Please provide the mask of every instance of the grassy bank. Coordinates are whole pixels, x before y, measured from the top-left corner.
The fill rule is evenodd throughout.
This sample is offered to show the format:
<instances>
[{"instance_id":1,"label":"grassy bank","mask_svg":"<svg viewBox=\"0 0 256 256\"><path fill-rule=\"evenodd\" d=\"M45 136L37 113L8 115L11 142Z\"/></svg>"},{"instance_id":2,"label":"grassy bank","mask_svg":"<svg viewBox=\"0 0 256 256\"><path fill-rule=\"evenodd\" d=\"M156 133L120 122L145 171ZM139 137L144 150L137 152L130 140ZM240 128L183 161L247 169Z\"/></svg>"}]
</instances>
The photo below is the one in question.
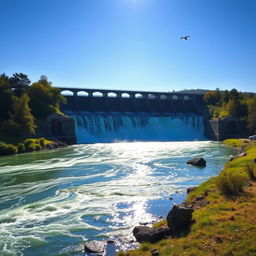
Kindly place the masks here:
<instances>
[{"instance_id":1,"label":"grassy bank","mask_svg":"<svg viewBox=\"0 0 256 256\"><path fill-rule=\"evenodd\" d=\"M182 255L191 256L256 256L256 245L255 241L256 233L256 183L248 169L252 169L252 174L256 175L256 164L253 163L256 156L256 143L246 140L228 140L224 143L236 147L236 152L247 152L242 156L234 159L226 163L225 167L218 176L209 180L201 185L194 191L189 194L184 204L192 206L195 210L193 214L194 223L191 225L190 230L185 233L178 236L162 240L154 244L144 243L137 249L133 251L123 252L119 252L118 256L150 256L153 249L157 249L160 256L178 256ZM231 192L224 189L231 185ZM165 220L159 225L166 225Z\"/></svg>"}]
</instances>

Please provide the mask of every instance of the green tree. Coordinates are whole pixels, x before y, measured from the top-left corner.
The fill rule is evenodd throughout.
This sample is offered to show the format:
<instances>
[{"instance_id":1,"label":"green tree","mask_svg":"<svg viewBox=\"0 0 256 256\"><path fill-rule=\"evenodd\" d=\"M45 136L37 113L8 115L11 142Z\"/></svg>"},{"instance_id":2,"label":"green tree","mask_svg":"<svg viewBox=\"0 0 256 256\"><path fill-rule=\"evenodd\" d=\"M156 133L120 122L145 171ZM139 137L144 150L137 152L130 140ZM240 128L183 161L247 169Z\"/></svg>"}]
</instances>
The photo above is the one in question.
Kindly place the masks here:
<instances>
[{"instance_id":1,"label":"green tree","mask_svg":"<svg viewBox=\"0 0 256 256\"><path fill-rule=\"evenodd\" d=\"M14 73L12 77L8 80L10 80L11 87L15 90L14 91L15 96L21 97L21 95L27 91L29 86L31 82L28 77L28 76L22 73Z\"/></svg>"},{"instance_id":2,"label":"green tree","mask_svg":"<svg viewBox=\"0 0 256 256\"><path fill-rule=\"evenodd\" d=\"M224 103L228 103L228 102L230 99L230 95L228 90L226 90L223 92L222 99L223 104Z\"/></svg>"},{"instance_id":3,"label":"green tree","mask_svg":"<svg viewBox=\"0 0 256 256\"><path fill-rule=\"evenodd\" d=\"M35 123L35 119L31 113L31 111L28 104L29 103L29 99L28 95L25 93L23 94L22 94L21 98L14 96L12 99L13 109L14 109L12 114L11 114L9 119L2 122L1 126L1 130L7 134L9 134L15 136L26 135L24 136L35 134L35 130L36 126Z\"/></svg>"},{"instance_id":4,"label":"green tree","mask_svg":"<svg viewBox=\"0 0 256 256\"><path fill-rule=\"evenodd\" d=\"M7 89L11 89L9 81L9 77L8 76L7 77L4 73L0 75L0 92Z\"/></svg>"},{"instance_id":5,"label":"green tree","mask_svg":"<svg viewBox=\"0 0 256 256\"><path fill-rule=\"evenodd\" d=\"M13 93L11 89L8 76L5 75L5 74L1 74L3 75L0 75L0 122L8 119L9 118L12 111L12 101Z\"/></svg>"},{"instance_id":6,"label":"green tree","mask_svg":"<svg viewBox=\"0 0 256 256\"><path fill-rule=\"evenodd\" d=\"M49 78L45 75L41 75L41 76L38 82L46 86L50 85L51 86L52 86L52 82L47 79Z\"/></svg>"},{"instance_id":7,"label":"green tree","mask_svg":"<svg viewBox=\"0 0 256 256\"><path fill-rule=\"evenodd\" d=\"M226 106L229 116L235 117L237 118L241 118L246 116L247 114L247 106L239 101L240 100L234 99L230 99Z\"/></svg>"},{"instance_id":8,"label":"green tree","mask_svg":"<svg viewBox=\"0 0 256 256\"><path fill-rule=\"evenodd\" d=\"M61 112L59 108L59 104L67 102L66 101L66 99L61 94L59 90L59 89L52 87L50 82L44 77L40 77L42 78L38 81L40 82L33 83L31 87L29 88L28 92L30 99L30 105L32 112L33 115L37 118L45 118L49 115L53 113L57 113L61 114Z\"/></svg>"},{"instance_id":9,"label":"green tree","mask_svg":"<svg viewBox=\"0 0 256 256\"><path fill-rule=\"evenodd\" d=\"M220 91L218 90L214 91L210 91L205 93L204 98L204 102L208 105L221 105L221 96L222 98Z\"/></svg>"},{"instance_id":10,"label":"green tree","mask_svg":"<svg viewBox=\"0 0 256 256\"><path fill-rule=\"evenodd\" d=\"M237 90L236 89L232 89L229 94L230 95L230 99L234 100L238 100L239 98L239 94Z\"/></svg>"},{"instance_id":11,"label":"green tree","mask_svg":"<svg viewBox=\"0 0 256 256\"><path fill-rule=\"evenodd\" d=\"M247 128L248 128L250 132L256 132L256 96L250 98L247 104L248 104L248 112L247 121L248 125Z\"/></svg>"},{"instance_id":12,"label":"green tree","mask_svg":"<svg viewBox=\"0 0 256 256\"><path fill-rule=\"evenodd\" d=\"M18 102L15 108L15 112L13 118L14 121L19 125L20 133L21 134L25 135L28 134L28 135L35 134L36 125L35 124L35 119L31 113L31 111L29 107L29 100L30 100L27 94L25 93L24 93L18 101Z\"/></svg>"},{"instance_id":13,"label":"green tree","mask_svg":"<svg viewBox=\"0 0 256 256\"><path fill-rule=\"evenodd\" d=\"M238 117L238 101L232 99L230 100L229 101L227 105L227 110L230 116L237 117Z\"/></svg>"}]
</instances>

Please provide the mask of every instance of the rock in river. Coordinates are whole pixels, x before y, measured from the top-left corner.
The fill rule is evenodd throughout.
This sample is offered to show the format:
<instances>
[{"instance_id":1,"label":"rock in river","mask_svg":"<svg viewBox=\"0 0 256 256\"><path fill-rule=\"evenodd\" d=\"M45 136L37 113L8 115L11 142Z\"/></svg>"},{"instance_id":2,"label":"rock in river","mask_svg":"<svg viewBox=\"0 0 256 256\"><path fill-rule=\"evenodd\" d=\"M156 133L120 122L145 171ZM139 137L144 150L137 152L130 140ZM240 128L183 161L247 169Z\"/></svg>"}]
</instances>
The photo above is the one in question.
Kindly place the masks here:
<instances>
[{"instance_id":1,"label":"rock in river","mask_svg":"<svg viewBox=\"0 0 256 256\"><path fill-rule=\"evenodd\" d=\"M100 241L92 240L94 241L89 241L85 243L84 247L85 251L91 253L95 253L101 255L104 253L106 245L104 242Z\"/></svg>"},{"instance_id":2,"label":"rock in river","mask_svg":"<svg viewBox=\"0 0 256 256\"><path fill-rule=\"evenodd\" d=\"M206 166L206 161L202 158L196 158L192 159L188 161L187 160L187 164L190 164L196 166Z\"/></svg>"}]
</instances>

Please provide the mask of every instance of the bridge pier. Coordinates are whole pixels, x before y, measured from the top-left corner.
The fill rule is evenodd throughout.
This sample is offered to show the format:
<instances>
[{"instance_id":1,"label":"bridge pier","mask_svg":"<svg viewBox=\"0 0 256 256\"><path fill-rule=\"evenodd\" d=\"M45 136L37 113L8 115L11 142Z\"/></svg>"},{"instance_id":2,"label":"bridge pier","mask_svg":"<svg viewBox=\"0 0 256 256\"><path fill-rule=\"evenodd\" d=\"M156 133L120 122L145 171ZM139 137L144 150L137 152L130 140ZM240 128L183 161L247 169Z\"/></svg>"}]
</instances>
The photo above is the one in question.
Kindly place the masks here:
<instances>
[{"instance_id":1,"label":"bridge pier","mask_svg":"<svg viewBox=\"0 0 256 256\"><path fill-rule=\"evenodd\" d=\"M78 97L77 93L79 92L75 91L74 92L73 97L74 95L74 100L75 106L74 106L76 111L80 110L79 109L77 97Z\"/></svg>"}]
</instances>

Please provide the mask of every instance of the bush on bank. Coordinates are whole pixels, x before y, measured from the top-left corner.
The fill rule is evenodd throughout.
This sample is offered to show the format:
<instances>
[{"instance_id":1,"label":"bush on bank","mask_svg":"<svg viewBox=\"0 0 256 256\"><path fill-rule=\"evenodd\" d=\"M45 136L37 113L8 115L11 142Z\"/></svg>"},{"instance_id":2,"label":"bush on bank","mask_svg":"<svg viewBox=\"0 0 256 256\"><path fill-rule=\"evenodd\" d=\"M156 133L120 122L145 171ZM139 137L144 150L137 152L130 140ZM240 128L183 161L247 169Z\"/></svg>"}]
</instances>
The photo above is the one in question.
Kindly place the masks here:
<instances>
[{"instance_id":1,"label":"bush on bank","mask_svg":"<svg viewBox=\"0 0 256 256\"><path fill-rule=\"evenodd\" d=\"M18 148L15 146L11 144L7 144L3 142L0 142L0 155L7 155L16 154L18 152Z\"/></svg>"},{"instance_id":2,"label":"bush on bank","mask_svg":"<svg viewBox=\"0 0 256 256\"><path fill-rule=\"evenodd\" d=\"M238 196L239 194L240 193L244 191L244 188L246 184L246 180L243 176L239 175L235 175L231 173L223 172L223 173L219 175L216 181L217 188L219 189L220 193L226 196Z\"/></svg>"},{"instance_id":3,"label":"bush on bank","mask_svg":"<svg viewBox=\"0 0 256 256\"><path fill-rule=\"evenodd\" d=\"M0 141L0 156L18 154L16 153L21 153L37 151L47 148L47 147L49 144L53 144L53 142L44 138L41 138L37 139L27 139L23 142L25 143L18 143L17 145L9 144L5 143Z\"/></svg>"},{"instance_id":4,"label":"bush on bank","mask_svg":"<svg viewBox=\"0 0 256 256\"><path fill-rule=\"evenodd\" d=\"M18 153L22 153L26 152L26 148L24 143L18 143L17 147L18 149Z\"/></svg>"},{"instance_id":5,"label":"bush on bank","mask_svg":"<svg viewBox=\"0 0 256 256\"><path fill-rule=\"evenodd\" d=\"M247 171L248 176L252 181L256 181L256 167L255 163L249 163L251 164L247 164L245 168L246 173Z\"/></svg>"},{"instance_id":6,"label":"bush on bank","mask_svg":"<svg viewBox=\"0 0 256 256\"><path fill-rule=\"evenodd\" d=\"M36 143L31 143L26 147L27 151L31 152L36 151L38 151L42 149L40 145Z\"/></svg>"}]
</instances>

